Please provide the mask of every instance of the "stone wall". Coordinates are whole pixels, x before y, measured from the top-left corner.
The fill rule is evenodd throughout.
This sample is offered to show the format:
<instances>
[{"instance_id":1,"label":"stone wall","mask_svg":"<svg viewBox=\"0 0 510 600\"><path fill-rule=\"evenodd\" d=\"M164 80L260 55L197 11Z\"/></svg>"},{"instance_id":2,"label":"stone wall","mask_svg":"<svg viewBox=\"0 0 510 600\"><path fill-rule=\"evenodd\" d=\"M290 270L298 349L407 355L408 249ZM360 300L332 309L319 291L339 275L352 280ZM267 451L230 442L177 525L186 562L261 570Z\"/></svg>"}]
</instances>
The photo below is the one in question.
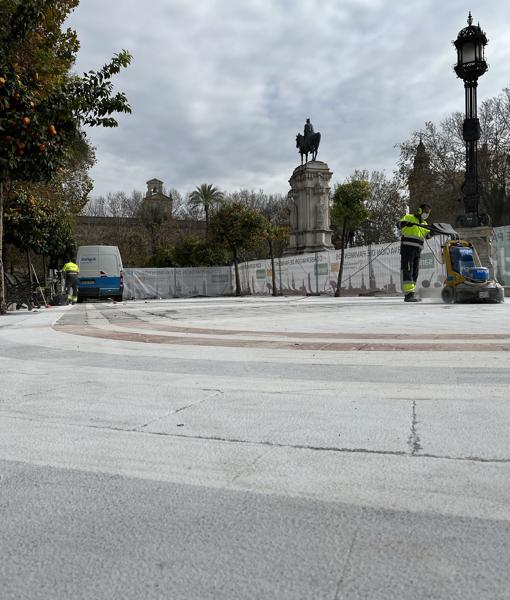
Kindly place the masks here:
<instances>
[{"instance_id":1,"label":"stone wall","mask_svg":"<svg viewBox=\"0 0 510 600\"><path fill-rule=\"evenodd\" d=\"M78 245L111 245L118 246L125 267L139 267L144 265L146 261L160 245L167 246L172 245L182 237L193 234L199 237L205 237L205 222L168 218L160 224L143 224L139 219L122 217L97 217L81 216L76 218L75 237Z\"/></svg>"},{"instance_id":2,"label":"stone wall","mask_svg":"<svg viewBox=\"0 0 510 600\"><path fill-rule=\"evenodd\" d=\"M143 267L155 248L159 245L172 245L182 237L192 234L198 237L205 237L205 222L194 221L190 220L167 219L159 226L148 227L139 220L134 218L93 217L81 216L76 218L76 223L74 232L77 245L113 245L119 247L124 267ZM10 272L25 273L29 272L28 263L32 263L38 275L42 280L50 266L47 257L42 257L16 248L10 245L4 245L4 263L6 271Z\"/></svg>"}]
</instances>

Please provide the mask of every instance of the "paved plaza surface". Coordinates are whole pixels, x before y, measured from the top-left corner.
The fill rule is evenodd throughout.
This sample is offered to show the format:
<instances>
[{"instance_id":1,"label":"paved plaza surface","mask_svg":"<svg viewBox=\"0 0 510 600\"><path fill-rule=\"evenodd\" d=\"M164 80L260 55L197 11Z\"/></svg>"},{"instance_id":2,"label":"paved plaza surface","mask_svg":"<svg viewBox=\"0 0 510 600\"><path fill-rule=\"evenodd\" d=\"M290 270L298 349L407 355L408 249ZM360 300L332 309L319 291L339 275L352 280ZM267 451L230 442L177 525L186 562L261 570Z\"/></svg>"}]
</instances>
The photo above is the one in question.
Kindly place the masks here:
<instances>
[{"instance_id":1,"label":"paved plaza surface","mask_svg":"<svg viewBox=\"0 0 510 600\"><path fill-rule=\"evenodd\" d=\"M0 579L2 600L35 599L304 599L350 600L501 599L510 597L510 302L497 305L447 305L433 298L418 304L404 304L401 298L252 297L85 304L0 316Z\"/></svg>"}]
</instances>

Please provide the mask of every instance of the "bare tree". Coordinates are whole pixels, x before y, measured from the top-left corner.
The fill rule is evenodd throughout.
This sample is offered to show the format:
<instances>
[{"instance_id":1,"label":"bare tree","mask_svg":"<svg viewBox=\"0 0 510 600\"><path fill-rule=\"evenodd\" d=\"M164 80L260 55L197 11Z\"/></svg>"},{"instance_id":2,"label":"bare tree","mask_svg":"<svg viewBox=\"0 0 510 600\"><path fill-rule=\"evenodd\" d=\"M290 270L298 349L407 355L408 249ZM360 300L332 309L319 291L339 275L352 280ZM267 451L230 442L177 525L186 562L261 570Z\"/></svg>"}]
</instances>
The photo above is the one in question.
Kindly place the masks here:
<instances>
[{"instance_id":1,"label":"bare tree","mask_svg":"<svg viewBox=\"0 0 510 600\"><path fill-rule=\"evenodd\" d=\"M118 218L125 217L135 217L139 214L143 199L143 194L135 190L129 195L121 191L109 193L105 196L94 197L89 200L82 213L86 216L105 217L114 217Z\"/></svg>"},{"instance_id":2,"label":"bare tree","mask_svg":"<svg viewBox=\"0 0 510 600\"><path fill-rule=\"evenodd\" d=\"M381 171L374 171L370 173L366 170L356 170L348 181L368 181L372 193L365 203L365 207L368 215L368 220L361 224L355 235L355 245L363 245L385 243L399 240L396 228L396 223L407 210L407 200L399 189L399 183L396 176L389 178Z\"/></svg>"},{"instance_id":3,"label":"bare tree","mask_svg":"<svg viewBox=\"0 0 510 600\"><path fill-rule=\"evenodd\" d=\"M263 214L273 225L284 226L288 224L289 214L287 195L266 193L261 189L257 191L244 189L238 191L229 193L225 195L225 202L238 202L250 208Z\"/></svg>"},{"instance_id":4,"label":"bare tree","mask_svg":"<svg viewBox=\"0 0 510 600\"><path fill-rule=\"evenodd\" d=\"M172 203L173 209L172 214L175 219L198 221L203 219L203 213L201 207L196 203L190 201L190 194L182 195L177 189L172 189L168 194L172 199Z\"/></svg>"},{"instance_id":5,"label":"bare tree","mask_svg":"<svg viewBox=\"0 0 510 600\"><path fill-rule=\"evenodd\" d=\"M462 203L462 187L465 169L465 144L462 134L464 115L456 111L437 125L427 122L423 130L414 132L411 138L400 145L400 157L398 167L399 182L403 190L407 187L413 172L417 146L421 139L425 147L434 184L428 185L434 217L438 220L454 222L460 214L464 214L464 207ZM480 210L489 214L493 225L503 225L510 224L510 200L508 191L510 184L510 88L505 88L498 96L484 100L480 106L479 115L481 130L479 154L479 171L481 187L481 203Z\"/></svg>"}]
</instances>

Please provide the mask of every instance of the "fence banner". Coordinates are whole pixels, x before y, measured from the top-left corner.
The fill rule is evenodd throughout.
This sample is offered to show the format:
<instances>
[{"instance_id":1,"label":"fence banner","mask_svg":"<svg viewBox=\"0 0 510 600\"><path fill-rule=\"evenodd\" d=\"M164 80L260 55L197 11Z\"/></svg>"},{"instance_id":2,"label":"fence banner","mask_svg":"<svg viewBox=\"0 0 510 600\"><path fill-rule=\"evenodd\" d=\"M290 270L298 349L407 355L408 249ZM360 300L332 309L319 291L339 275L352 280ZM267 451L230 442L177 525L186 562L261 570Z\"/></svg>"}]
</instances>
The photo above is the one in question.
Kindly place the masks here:
<instances>
[{"instance_id":1,"label":"fence banner","mask_svg":"<svg viewBox=\"0 0 510 600\"><path fill-rule=\"evenodd\" d=\"M400 271L400 242L384 244L350 248L345 249L341 286L343 295L354 295L377 292L384 293L397 293L401 292ZM335 251L312 253L275 259L276 282L279 293L305 295L333 295L336 289L341 262L341 251ZM441 242L438 237L427 241L421 258L418 288L440 287L443 277L443 268L441 254ZM272 290L271 265L269 260L243 263L240 267L241 280L243 292L258 294L270 294Z\"/></svg>"},{"instance_id":2,"label":"fence banner","mask_svg":"<svg viewBox=\"0 0 510 600\"><path fill-rule=\"evenodd\" d=\"M234 293L233 282L233 271L231 267L205 267L203 268L165 268L149 269L125 268L124 273L124 299L151 299L230 295Z\"/></svg>"},{"instance_id":3,"label":"fence banner","mask_svg":"<svg viewBox=\"0 0 510 600\"><path fill-rule=\"evenodd\" d=\"M510 286L510 226L504 226L500 227L494 228L494 237L493 252L495 264L495 274L498 281L505 286Z\"/></svg>"},{"instance_id":4,"label":"fence banner","mask_svg":"<svg viewBox=\"0 0 510 600\"><path fill-rule=\"evenodd\" d=\"M158 269L125 269L125 298L161 298L234 295L235 291L235 276L233 267L206 267L181 269L166 268ZM342 283L342 295L354 295L369 293L401 293L400 256L400 242L348 248L344 252ZM274 261L277 292L288 295L333 295L336 288L341 260L341 251L333 250L278 258ZM426 241L421 256L419 278L417 284L418 292L442 287L445 271L442 263L441 246L446 239L440 235ZM270 295L272 291L272 269L270 260L263 259L239 264L239 273L242 293L258 295ZM510 285L510 226L495 228L493 249L496 277L504 285Z\"/></svg>"}]
</instances>

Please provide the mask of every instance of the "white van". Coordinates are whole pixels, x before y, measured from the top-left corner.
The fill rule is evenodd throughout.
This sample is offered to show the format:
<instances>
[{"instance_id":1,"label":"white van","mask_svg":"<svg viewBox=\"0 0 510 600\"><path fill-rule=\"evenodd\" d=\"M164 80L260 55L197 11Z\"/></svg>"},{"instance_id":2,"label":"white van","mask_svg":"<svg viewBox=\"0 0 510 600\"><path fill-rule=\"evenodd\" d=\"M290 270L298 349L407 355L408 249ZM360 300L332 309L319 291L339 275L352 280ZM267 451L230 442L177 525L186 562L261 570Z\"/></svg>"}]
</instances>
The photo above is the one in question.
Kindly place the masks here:
<instances>
[{"instance_id":1,"label":"white van","mask_svg":"<svg viewBox=\"0 0 510 600\"><path fill-rule=\"evenodd\" d=\"M78 303L86 298L111 298L118 301L122 301L124 283L122 262L118 246L91 245L93 246L79 246L77 254L77 263L80 270L78 278Z\"/></svg>"}]
</instances>

